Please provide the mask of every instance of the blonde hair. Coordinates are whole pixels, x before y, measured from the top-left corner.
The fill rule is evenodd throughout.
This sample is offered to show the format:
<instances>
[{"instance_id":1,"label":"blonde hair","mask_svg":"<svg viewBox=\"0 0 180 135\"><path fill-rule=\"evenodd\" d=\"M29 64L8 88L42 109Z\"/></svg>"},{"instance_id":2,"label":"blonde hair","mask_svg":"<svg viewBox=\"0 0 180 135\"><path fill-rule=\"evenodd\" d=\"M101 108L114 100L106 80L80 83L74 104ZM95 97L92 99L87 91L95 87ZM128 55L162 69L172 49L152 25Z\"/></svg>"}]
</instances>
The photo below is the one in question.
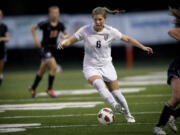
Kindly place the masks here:
<instances>
[{"instance_id":1,"label":"blonde hair","mask_svg":"<svg viewBox=\"0 0 180 135\"><path fill-rule=\"evenodd\" d=\"M92 16L100 14L103 15L104 18L106 18L107 14L114 14L112 15L123 13L126 11L124 10L111 10L106 7L98 7L94 8L92 12Z\"/></svg>"},{"instance_id":2,"label":"blonde hair","mask_svg":"<svg viewBox=\"0 0 180 135\"><path fill-rule=\"evenodd\" d=\"M175 17L174 23L176 27L180 27L180 8L178 9L174 9L170 7L169 6L169 10L171 14Z\"/></svg>"}]
</instances>

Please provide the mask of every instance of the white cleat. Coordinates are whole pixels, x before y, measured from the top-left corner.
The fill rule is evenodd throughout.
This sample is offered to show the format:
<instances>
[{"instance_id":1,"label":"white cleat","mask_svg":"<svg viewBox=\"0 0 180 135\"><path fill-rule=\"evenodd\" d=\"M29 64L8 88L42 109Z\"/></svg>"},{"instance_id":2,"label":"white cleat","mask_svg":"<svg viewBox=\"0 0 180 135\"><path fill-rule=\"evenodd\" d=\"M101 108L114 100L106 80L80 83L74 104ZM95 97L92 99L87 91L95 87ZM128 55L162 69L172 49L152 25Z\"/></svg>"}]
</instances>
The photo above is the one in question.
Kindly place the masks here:
<instances>
[{"instance_id":1,"label":"white cleat","mask_svg":"<svg viewBox=\"0 0 180 135\"><path fill-rule=\"evenodd\" d=\"M175 124L175 120L174 116L170 116L168 123L169 126L172 131L176 133L178 129L177 128Z\"/></svg>"},{"instance_id":2,"label":"white cleat","mask_svg":"<svg viewBox=\"0 0 180 135\"><path fill-rule=\"evenodd\" d=\"M123 110L120 104L116 104L115 108L116 112L121 114L122 112L123 114Z\"/></svg>"},{"instance_id":3,"label":"white cleat","mask_svg":"<svg viewBox=\"0 0 180 135\"><path fill-rule=\"evenodd\" d=\"M127 123L135 123L136 122L134 117L132 116L125 116Z\"/></svg>"},{"instance_id":4,"label":"white cleat","mask_svg":"<svg viewBox=\"0 0 180 135\"><path fill-rule=\"evenodd\" d=\"M164 128L158 127L154 127L153 132L154 134L159 135L166 135L166 132L162 129Z\"/></svg>"}]
</instances>

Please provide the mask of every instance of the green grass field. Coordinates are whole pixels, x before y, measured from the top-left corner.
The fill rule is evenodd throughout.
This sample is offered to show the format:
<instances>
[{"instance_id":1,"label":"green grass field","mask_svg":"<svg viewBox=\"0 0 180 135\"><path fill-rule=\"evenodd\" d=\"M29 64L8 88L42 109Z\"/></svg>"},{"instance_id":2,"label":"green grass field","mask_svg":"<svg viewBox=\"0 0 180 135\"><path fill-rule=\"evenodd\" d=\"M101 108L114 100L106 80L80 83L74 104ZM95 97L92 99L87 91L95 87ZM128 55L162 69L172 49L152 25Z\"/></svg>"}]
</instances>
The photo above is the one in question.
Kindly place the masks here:
<instances>
[{"instance_id":1,"label":"green grass field","mask_svg":"<svg viewBox=\"0 0 180 135\"><path fill-rule=\"evenodd\" d=\"M104 107L111 107L100 97L98 93L81 93L84 88L85 92L89 89L93 89L84 78L80 68L72 69L66 69L61 73L57 74L53 89L66 91L66 94L61 94L55 100L45 95L43 96L38 96L37 99L31 99L29 91L27 90L34 78L36 70L24 70L20 71L8 70L4 73L5 78L2 86L0 86L0 132L9 131L8 133L3 133L1 134L16 135L91 135L153 135L152 130L158 119L164 103L169 99L171 91L169 86L165 84L166 78L166 73L167 65L163 66L151 66L139 67L129 70L116 66L119 79L122 83L125 81L129 81L129 85L120 86L122 90L129 88L143 88L146 90L130 93L124 93L129 105L131 111L136 120L136 124L128 124L126 123L123 115L116 114L114 124L107 126L100 125L97 120L97 114L100 109ZM45 91L47 86L47 73L44 77L37 90L40 93ZM156 80L162 81L158 84L133 84L133 82L156 82ZM73 94L72 91L68 94L68 90L79 90L80 89L80 93ZM130 81L126 77L132 77L135 76L141 76L139 79L138 77ZM166 130L168 134L174 135L166 125ZM180 121L177 119L177 125L180 129ZM45 107L41 107L41 103L45 103ZM21 130L18 132L9 132L15 130ZM39 104L40 105L34 109L32 108ZM11 124L23 124L19 125L9 125ZM61 106L63 108L56 109ZM8 124L4 128L4 124ZM148 77L144 79L143 76ZM27 124L33 124L31 125L25 125ZM151 80L150 78L154 76ZM26 126L28 127L21 127Z\"/></svg>"}]
</instances>

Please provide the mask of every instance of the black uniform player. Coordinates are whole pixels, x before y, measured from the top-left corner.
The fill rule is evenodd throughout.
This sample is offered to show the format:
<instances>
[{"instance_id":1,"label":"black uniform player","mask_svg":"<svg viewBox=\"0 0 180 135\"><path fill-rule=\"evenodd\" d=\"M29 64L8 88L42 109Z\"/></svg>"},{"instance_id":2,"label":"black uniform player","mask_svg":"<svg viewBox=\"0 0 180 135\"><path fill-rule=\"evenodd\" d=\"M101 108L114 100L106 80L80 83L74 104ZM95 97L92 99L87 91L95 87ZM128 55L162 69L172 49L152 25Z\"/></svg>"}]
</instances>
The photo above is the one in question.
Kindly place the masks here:
<instances>
[{"instance_id":1,"label":"black uniform player","mask_svg":"<svg viewBox=\"0 0 180 135\"><path fill-rule=\"evenodd\" d=\"M54 56L56 50L57 40L59 33L62 32L65 34L60 37L64 39L68 37L68 33L65 30L65 29L64 25L60 22L59 23L58 19L60 12L58 7L54 6L49 8L49 19L38 24L32 27L32 33L35 43L38 48L40 48L41 62L40 68L37 74L33 84L30 88L30 90L32 93L32 98L35 98L36 96L36 89L43 75L49 66L50 68L50 70L48 82L48 86L47 93L52 97L56 97L56 96L52 88L54 77L56 73L57 65ZM42 42L38 42L40 41L37 39L36 31L39 27L40 30L42 30L43 34Z\"/></svg>"},{"instance_id":2,"label":"black uniform player","mask_svg":"<svg viewBox=\"0 0 180 135\"><path fill-rule=\"evenodd\" d=\"M171 87L172 91L172 95L169 101L165 104L164 109L163 109L158 123L154 129L154 133L158 135L166 135L166 133L163 128L164 128L167 122L169 126L172 131L177 132L177 128L175 124L175 122L176 118L180 116L180 108L177 108L177 107L180 102L180 56L174 59L174 60L170 65L168 71L168 83ZM171 9L170 7L170 11L176 18L175 20L176 28L170 30L168 34L172 37L179 41L180 41L180 9Z\"/></svg>"},{"instance_id":3,"label":"black uniform player","mask_svg":"<svg viewBox=\"0 0 180 135\"><path fill-rule=\"evenodd\" d=\"M7 58L7 53L6 51L5 42L8 42L9 40L9 34L7 26L1 21L3 17L3 13L1 9L0 12L0 85L1 85L3 78L3 73L4 63L6 62Z\"/></svg>"}]
</instances>

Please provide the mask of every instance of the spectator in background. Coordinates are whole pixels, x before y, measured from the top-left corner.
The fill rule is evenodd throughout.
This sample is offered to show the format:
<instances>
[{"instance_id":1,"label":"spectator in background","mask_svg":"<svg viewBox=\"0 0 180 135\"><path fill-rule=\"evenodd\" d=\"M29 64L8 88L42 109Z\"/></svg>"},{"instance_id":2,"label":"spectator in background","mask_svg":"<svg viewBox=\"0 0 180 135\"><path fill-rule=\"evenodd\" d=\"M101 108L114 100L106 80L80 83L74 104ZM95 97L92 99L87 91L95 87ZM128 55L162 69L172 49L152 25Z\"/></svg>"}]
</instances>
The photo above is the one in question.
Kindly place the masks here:
<instances>
[{"instance_id":1,"label":"spectator in background","mask_svg":"<svg viewBox=\"0 0 180 135\"><path fill-rule=\"evenodd\" d=\"M9 35L8 28L2 21L3 16L3 12L0 8L0 85L2 84L3 76L3 71L4 65L7 60L7 50L5 44L5 43L9 41Z\"/></svg>"}]
</instances>

